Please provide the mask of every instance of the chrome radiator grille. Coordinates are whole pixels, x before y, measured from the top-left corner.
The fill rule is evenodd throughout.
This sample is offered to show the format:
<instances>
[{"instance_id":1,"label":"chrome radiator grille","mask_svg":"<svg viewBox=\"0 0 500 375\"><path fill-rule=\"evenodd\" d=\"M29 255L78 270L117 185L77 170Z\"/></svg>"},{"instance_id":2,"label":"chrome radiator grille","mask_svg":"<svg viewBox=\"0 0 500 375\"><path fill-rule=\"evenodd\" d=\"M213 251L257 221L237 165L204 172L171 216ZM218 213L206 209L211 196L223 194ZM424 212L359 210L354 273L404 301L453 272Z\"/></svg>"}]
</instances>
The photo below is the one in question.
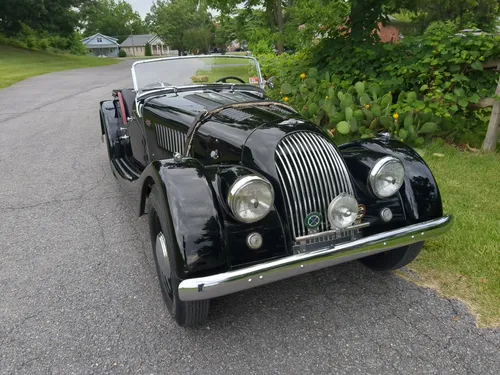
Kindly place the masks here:
<instances>
[{"instance_id":1,"label":"chrome radiator grille","mask_svg":"<svg viewBox=\"0 0 500 375\"><path fill-rule=\"evenodd\" d=\"M347 168L341 156L333 145L324 137L319 134L311 132L295 132L283 138L278 145L275 154L275 164L282 188L290 226L295 238L312 233L305 225L305 218L309 213L318 212L322 214L323 219L316 231L321 232L331 230L327 216L328 204L340 193L354 194Z\"/></svg>"},{"instance_id":2,"label":"chrome radiator grille","mask_svg":"<svg viewBox=\"0 0 500 375\"><path fill-rule=\"evenodd\" d=\"M186 134L176 130L166 127L162 125L156 125L156 129L157 145L173 153L178 152L182 154L184 150L184 146L186 138Z\"/></svg>"}]
</instances>

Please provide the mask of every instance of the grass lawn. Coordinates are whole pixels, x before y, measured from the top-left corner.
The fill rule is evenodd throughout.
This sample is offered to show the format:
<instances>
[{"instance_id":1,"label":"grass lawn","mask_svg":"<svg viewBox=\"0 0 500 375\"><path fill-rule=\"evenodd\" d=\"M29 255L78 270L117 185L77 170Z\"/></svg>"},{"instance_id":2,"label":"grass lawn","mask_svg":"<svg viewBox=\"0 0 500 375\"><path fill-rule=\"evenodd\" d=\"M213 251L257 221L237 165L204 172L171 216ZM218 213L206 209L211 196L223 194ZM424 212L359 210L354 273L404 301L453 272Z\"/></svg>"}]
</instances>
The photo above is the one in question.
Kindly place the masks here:
<instances>
[{"instance_id":1,"label":"grass lawn","mask_svg":"<svg viewBox=\"0 0 500 375\"><path fill-rule=\"evenodd\" d=\"M423 285L435 288L443 295L460 299L467 303L473 312L477 315L479 326L500 326L500 154L489 155L465 153L450 147L444 147L427 149L424 158L429 165L438 183L443 200L445 213L452 213L455 218L453 227L448 234L427 242L421 254L409 267L418 273L418 277L406 276ZM434 156L433 153L439 153L445 156Z\"/></svg>"},{"instance_id":2,"label":"grass lawn","mask_svg":"<svg viewBox=\"0 0 500 375\"><path fill-rule=\"evenodd\" d=\"M231 64L229 65L236 64L248 65L248 60L241 58L221 57L214 57L213 59L213 63L214 65L218 65Z\"/></svg>"},{"instance_id":3,"label":"grass lawn","mask_svg":"<svg viewBox=\"0 0 500 375\"><path fill-rule=\"evenodd\" d=\"M218 79L222 77L229 76L235 76L240 78L246 82L244 83L249 83L249 64L241 64L243 65L231 66L223 65L221 66L213 65L209 68L200 70L196 72L196 76L208 76L208 82L204 83L213 83ZM232 80L228 80L229 83L239 83L238 81ZM256 73L251 75L256 76Z\"/></svg>"},{"instance_id":4,"label":"grass lawn","mask_svg":"<svg viewBox=\"0 0 500 375\"><path fill-rule=\"evenodd\" d=\"M120 60L83 56L79 56L68 54L60 54L16 48L11 46L0 45L0 89L6 87L30 77L42 74L58 71L81 68L109 65L117 63Z\"/></svg>"}]
</instances>

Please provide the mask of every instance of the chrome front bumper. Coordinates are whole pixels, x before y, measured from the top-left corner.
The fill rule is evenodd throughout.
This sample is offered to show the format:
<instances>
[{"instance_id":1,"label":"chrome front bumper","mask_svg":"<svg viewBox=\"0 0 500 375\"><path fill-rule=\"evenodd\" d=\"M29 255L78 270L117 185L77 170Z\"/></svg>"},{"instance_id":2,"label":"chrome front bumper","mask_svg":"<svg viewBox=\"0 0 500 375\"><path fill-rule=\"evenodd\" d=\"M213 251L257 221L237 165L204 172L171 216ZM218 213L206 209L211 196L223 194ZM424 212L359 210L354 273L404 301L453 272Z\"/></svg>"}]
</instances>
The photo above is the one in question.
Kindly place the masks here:
<instances>
[{"instance_id":1,"label":"chrome front bumper","mask_svg":"<svg viewBox=\"0 0 500 375\"><path fill-rule=\"evenodd\" d=\"M210 276L188 279L181 282L179 286L179 296L181 300L188 301L209 299L237 292L273 282L357 259L414 243L430 239L446 232L450 229L453 219L450 214L436 219L373 235L349 242L327 247L307 253L298 254L236 270Z\"/></svg>"}]
</instances>

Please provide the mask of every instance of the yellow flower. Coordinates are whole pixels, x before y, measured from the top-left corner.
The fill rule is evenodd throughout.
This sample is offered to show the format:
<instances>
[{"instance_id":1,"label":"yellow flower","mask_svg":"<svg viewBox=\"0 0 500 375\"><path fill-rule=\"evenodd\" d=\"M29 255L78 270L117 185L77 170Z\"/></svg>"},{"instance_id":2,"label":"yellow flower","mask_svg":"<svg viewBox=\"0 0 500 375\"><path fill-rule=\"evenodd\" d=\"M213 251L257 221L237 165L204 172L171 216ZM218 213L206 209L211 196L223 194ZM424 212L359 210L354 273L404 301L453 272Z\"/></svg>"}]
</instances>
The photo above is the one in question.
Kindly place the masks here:
<instances>
[{"instance_id":1,"label":"yellow flower","mask_svg":"<svg viewBox=\"0 0 500 375\"><path fill-rule=\"evenodd\" d=\"M393 117L396 121L399 117L399 114L398 113L394 113L393 116Z\"/></svg>"},{"instance_id":2,"label":"yellow flower","mask_svg":"<svg viewBox=\"0 0 500 375\"><path fill-rule=\"evenodd\" d=\"M326 96L325 99L329 99L329 96Z\"/></svg>"},{"instance_id":3,"label":"yellow flower","mask_svg":"<svg viewBox=\"0 0 500 375\"><path fill-rule=\"evenodd\" d=\"M366 109L370 109L370 105L368 104L366 104L365 107Z\"/></svg>"},{"instance_id":4,"label":"yellow flower","mask_svg":"<svg viewBox=\"0 0 500 375\"><path fill-rule=\"evenodd\" d=\"M289 98L286 96L282 99L286 102L288 102Z\"/></svg>"},{"instance_id":5,"label":"yellow flower","mask_svg":"<svg viewBox=\"0 0 500 375\"><path fill-rule=\"evenodd\" d=\"M300 76L301 79L305 79L306 78L306 74L304 73L303 72Z\"/></svg>"}]
</instances>

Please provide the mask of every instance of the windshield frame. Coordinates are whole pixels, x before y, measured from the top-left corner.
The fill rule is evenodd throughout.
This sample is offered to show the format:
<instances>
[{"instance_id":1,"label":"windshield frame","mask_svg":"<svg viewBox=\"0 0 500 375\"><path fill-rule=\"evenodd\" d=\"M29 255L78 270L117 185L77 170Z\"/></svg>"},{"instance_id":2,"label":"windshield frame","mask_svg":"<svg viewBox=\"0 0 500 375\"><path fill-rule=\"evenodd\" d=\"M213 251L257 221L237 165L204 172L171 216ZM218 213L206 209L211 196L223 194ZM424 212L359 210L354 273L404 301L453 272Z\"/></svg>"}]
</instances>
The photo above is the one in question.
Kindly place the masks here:
<instances>
[{"instance_id":1,"label":"windshield frame","mask_svg":"<svg viewBox=\"0 0 500 375\"><path fill-rule=\"evenodd\" d=\"M264 88L265 84L264 80L263 80L259 62L255 57L247 56L231 55L200 55L180 56L151 59L142 60L134 62L131 69L132 79L135 92L140 95L148 90L143 90L138 87L137 77L136 72L136 66L138 65L157 62L162 61L174 60L187 59L200 59L215 58L219 57L228 58L242 59L253 60L256 68L259 81L258 87ZM158 88L158 90L166 89L190 87L201 86L199 85L168 86L163 87L165 88ZM232 83L230 84L235 86L239 85L249 85L246 83ZM228 85L223 83L220 85Z\"/></svg>"}]
</instances>

